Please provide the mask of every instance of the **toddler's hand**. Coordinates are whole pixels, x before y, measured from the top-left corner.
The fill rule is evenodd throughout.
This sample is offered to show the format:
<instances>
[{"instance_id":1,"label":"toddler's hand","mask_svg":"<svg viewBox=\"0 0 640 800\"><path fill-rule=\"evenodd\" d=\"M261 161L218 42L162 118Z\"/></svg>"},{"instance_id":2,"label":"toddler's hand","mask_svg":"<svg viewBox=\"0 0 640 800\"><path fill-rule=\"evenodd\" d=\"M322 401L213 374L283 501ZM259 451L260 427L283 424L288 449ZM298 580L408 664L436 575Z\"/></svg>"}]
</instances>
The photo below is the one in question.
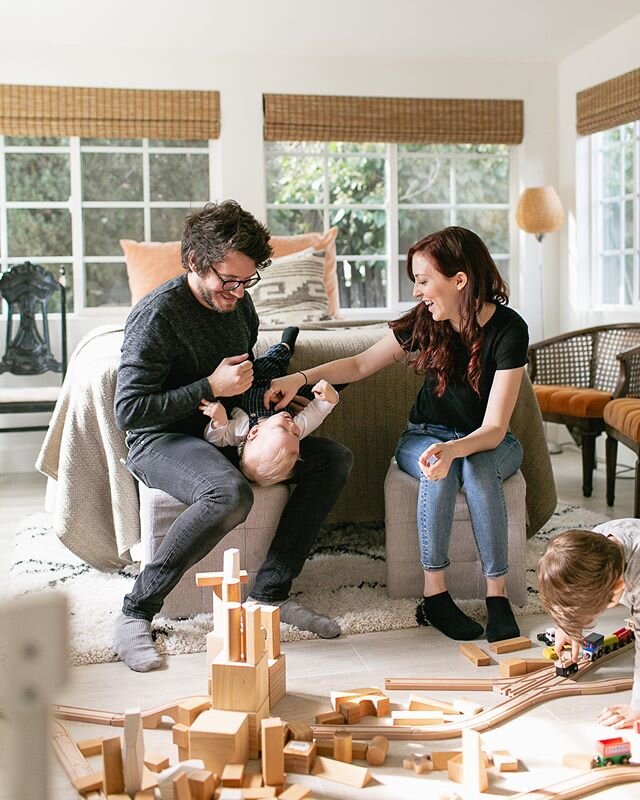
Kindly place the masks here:
<instances>
[{"instance_id":1,"label":"toddler's hand","mask_svg":"<svg viewBox=\"0 0 640 800\"><path fill-rule=\"evenodd\" d=\"M338 393L332 385L322 378L321 380L316 383L312 389L314 396L318 399L323 400L332 404L336 404L339 399Z\"/></svg>"},{"instance_id":2,"label":"toddler's hand","mask_svg":"<svg viewBox=\"0 0 640 800\"><path fill-rule=\"evenodd\" d=\"M220 402L214 401L202 400L199 405L199 409L202 413L211 418L213 427L218 427L226 425L228 423L228 419L225 408Z\"/></svg>"}]
</instances>

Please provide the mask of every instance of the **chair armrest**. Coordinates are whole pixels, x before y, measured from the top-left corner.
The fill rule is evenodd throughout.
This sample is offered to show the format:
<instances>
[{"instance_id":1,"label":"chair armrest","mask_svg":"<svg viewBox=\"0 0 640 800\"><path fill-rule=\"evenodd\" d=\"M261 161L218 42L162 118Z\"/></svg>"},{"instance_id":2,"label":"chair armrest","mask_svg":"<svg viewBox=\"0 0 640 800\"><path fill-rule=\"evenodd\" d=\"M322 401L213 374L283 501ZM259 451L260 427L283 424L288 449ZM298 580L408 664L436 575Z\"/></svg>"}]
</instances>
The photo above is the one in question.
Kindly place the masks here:
<instances>
[{"instance_id":1,"label":"chair armrest","mask_svg":"<svg viewBox=\"0 0 640 800\"><path fill-rule=\"evenodd\" d=\"M614 394L614 398L623 397L640 397L640 345L639 345L617 354L617 358L620 363L620 372L617 385Z\"/></svg>"}]
</instances>

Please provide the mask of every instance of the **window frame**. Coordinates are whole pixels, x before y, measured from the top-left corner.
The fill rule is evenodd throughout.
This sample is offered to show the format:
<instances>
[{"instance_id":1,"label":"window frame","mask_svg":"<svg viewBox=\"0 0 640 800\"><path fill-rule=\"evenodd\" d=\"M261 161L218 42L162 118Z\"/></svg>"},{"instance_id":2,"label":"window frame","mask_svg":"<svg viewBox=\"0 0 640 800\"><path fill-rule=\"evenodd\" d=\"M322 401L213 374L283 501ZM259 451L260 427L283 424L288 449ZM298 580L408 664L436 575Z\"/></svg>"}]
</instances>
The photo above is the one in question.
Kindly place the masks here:
<instances>
[{"instance_id":1,"label":"window frame","mask_svg":"<svg viewBox=\"0 0 640 800\"><path fill-rule=\"evenodd\" d=\"M81 318L88 319L106 316L127 316L131 305L110 305L86 306L86 263L125 263L124 253L107 256L86 256L84 249L84 210L92 208L141 208L143 212L144 241L151 241L151 210L158 208L191 208L193 201L159 201L150 199L150 156L158 154L188 154L207 155L209 172L208 195L204 202L220 196L220 139L209 139L200 147L176 146L154 146L149 144L149 138L139 137L140 145L105 145L83 144L81 137L74 136L57 138L68 138L68 143L59 145L6 145L4 136L0 136L0 270L4 271L28 258L45 266L49 264L61 264L71 268L73 277L73 312L67 312L67 319ZM67 201L7 201L5 155L14 153L38 154L43 153L69 154L70 195ZM31 209L46 208L60 208L70 211L71 233L71 256L8 256L8 211L19 208ZM134 201L85 201L82 196L82 153L132 153L142 156L142 199ZM3 306L1 313L4 318L7 312Z\"/></svg>"}]
</instances>

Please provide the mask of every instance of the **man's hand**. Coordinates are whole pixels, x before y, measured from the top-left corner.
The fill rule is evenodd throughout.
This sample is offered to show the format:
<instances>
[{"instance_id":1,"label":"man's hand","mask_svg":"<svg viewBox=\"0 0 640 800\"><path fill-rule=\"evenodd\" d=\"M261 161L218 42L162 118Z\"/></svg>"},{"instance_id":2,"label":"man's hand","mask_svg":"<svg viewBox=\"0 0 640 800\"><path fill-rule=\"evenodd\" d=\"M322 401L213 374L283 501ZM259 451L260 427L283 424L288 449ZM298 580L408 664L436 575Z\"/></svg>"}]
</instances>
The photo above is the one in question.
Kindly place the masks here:
<instances>
[{"instance_id":1,"label":"man's hand","mask_svg":"<svg viewBox=\"0 0 640 800\"><path fill-rule=\"evenodd\" d=\"M216 428L225 426L228 422L228 418L226 410L222 404L218 402L212 402L204 399L200 401L199 409L202 413L211 418L212 426Z\"/></svg>"},{"instance_id":2,"label":"man's hand","mask_svg":"<svg viewBox=\"0 0 640 800\"><path fill-rule=\"evenodd\" d=\"M304 376L299 372L271 380L270 386L264 394L264 406L268 411L275 403L275 410L280 411L286 407L297 393L300 388L305 384Z\"/></svg>"},{"instance_id":3,"label":"man's hand","mask_svg":"<svg viewBox=\"0 0 640 800\"><path fill-rule=\"evenodd\" d=\"M577 663L580 655L580 649L582 645L582 640L576 639L572 639L561 627L556 627L554 648L561 662L567 663L568 659L568 650L565 650L565 645L570 644L571 646L570 658L571 662Z\"/></svg>"},{"instance_id":4,"label":"man's hand","mask_svg":"<svg viewBox=\"0 0 640 800\"><path fill-rule=\"evenodd\" d=\"M322 379L313 386L312 391L316 398L330 403L335 405L339 399L338 393L332 385L325 380Z\"/></svg>"},{"instance_id":5,"label":"man's hand","mask_svg":"<svg viewBox=\"0 0 640 800\"><path fill-rule=\"evenodd\" d=\"M640 711L634 710L629 705L614 705L604 708L597 718L597 722L606 726L618 729L633 727L636 720L640 719Z\"/></svg>"},{"instance_id":6,"label":"man's hand","mask_svg":"<svg viewBox=\"0 0 640 800\"><path fill-rule=\"evenodd\" d=\"M214 397L231 397L241 394L251 387L253 380L253 364L246 353L244 354L224 358L208 379Z\"/></svg>"}]
</instances>

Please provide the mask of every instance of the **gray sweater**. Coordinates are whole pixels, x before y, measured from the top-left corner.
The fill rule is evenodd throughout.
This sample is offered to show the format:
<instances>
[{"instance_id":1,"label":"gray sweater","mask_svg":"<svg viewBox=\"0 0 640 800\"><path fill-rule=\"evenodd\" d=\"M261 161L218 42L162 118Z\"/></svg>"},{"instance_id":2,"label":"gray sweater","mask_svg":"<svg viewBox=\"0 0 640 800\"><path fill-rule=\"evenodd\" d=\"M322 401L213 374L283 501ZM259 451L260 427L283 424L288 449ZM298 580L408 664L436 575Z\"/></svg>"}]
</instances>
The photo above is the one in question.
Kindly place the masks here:
<instances>
[{"instance_id":1,"label":"gray sweater","mask_svg":"<svg viewBox=\"0 0 640 800\"><path fill-rule=\"evenodd\" d=\"M129 447L141 433L159 431L178 432L200 437L207 420L197 408L201 399L214 399L207 379L225 357L248 353L250 357L257 338L259 321L250 297L246 292L232 312L223 313L204 307L194 297L188 285L186 273L168 281L140 301L132 310L126 322L115 396L115 416L119 428L128 432L127 441ZM235 405L233 397L220 399L229 410Z\"/></svg>"},{"instance_id":2,"label":"gray sweater","mask_svg":"<svg viewBox=\"0 0 640 800\"><path fill-rule=\"evenodd\" d=\"M630 616L634 623L636 636L635 647L635 661L633 691L630 705L635 710L640 710L640 519L634 518L626 518L605 522L595 527L594 531L613 536L623 546L625 562L624 579L625 588L619 603L629 608L631 612Z\"/></svg>"}]
</instances>

